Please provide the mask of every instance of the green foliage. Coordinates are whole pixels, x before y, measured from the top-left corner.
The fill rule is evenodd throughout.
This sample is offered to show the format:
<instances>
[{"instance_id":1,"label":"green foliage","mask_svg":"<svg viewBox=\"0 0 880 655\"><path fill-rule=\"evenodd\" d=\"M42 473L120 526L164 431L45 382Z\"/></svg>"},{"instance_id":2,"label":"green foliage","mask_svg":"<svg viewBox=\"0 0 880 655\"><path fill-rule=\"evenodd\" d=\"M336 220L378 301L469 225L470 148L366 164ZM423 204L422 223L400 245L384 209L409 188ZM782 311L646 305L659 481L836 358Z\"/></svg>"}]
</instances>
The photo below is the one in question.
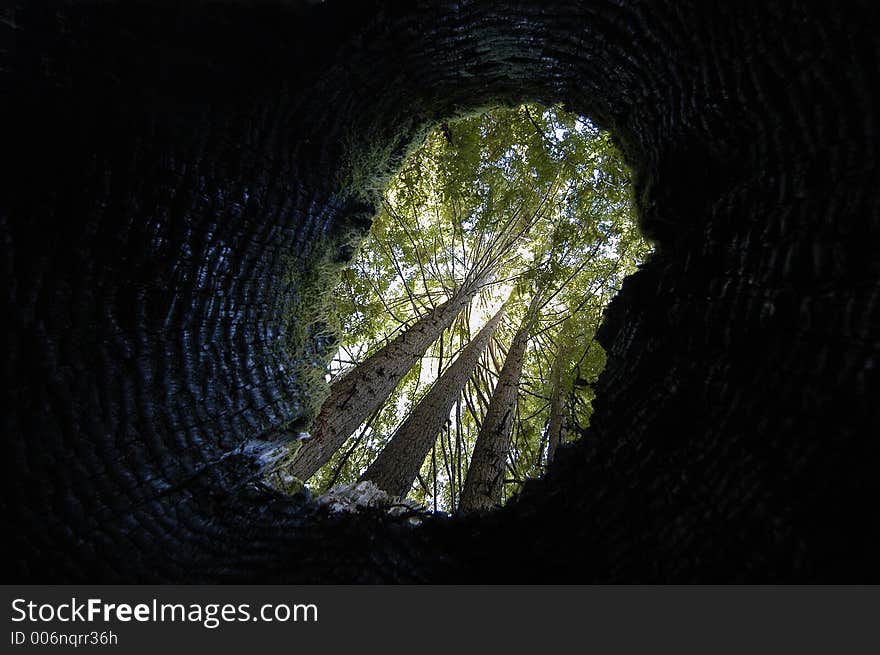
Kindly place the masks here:
<instances>
[{"instance_id":1,"label":"green foliage","mask_svg":"<svg viewBox=\"0 0 880 655\"><path fill-rule=\"evenodd\" d=\"M474 301L413 368L383 406L309 482L317 490L357 479L440 373L508 296L508 323L503 324L462 395L410 495L416 500L445 511L454 511L477 434L510 340L526 317L529 301L535 296L530 343L524 364L505 494L508 498L529 477L540 475L545 464L549 400L556 384L565 399L565 426L571 437L589 426L593 384L604 367L605 354L594 340L605 307L624 279L651 250L635 226L629 171L609 137L584 120L555 108L526 105L483 112L432 129L387 183L371 233L342 277L334 296L341 326L341 342L330 373L338 375L359 362L417 319L475 279L484 285ZM360 162L358 179L370 177L370 162ZM558 354L562 363L561 375L552 375Z\"/></svg>"},{"instance_id":2,"label":"green foliage","mask_svg":"<svg viewBox=\"0 0 880 655\"><path fill-rule=\"evenodd\" d=\"M292 263L287 264L284 283L293 290L286 313L284 346L291 356L290 360L300 362L296 369L288 372L298 388L298 397L305 399L307 404L298 409L299 420L290 429L304 429L317 413L328 393L325 382L327 363L338 349L340 328L339 315L334 299L326 293L327 286L338 283L341 265L328 260L326 255L308 266L298 267ZM333 248L325 246L316 248L314 252L323 253L335 252Z\"/></svg>"}]
</instances>

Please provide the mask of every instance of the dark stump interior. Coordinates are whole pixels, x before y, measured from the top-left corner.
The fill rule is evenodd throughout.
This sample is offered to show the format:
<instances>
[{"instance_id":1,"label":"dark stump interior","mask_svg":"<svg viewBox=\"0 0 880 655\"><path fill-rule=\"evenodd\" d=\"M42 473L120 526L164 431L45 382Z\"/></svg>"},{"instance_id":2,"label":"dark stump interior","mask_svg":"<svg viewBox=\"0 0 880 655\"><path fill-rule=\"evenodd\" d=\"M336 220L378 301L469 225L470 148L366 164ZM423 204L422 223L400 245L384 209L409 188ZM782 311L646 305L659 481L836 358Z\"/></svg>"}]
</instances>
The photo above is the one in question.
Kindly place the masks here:
<instances>
[{"instance_id":1,"label":"dark stump interior","mask_svg":"<svg viewBox=\"0 0 880 655\"><path fill-rule=\"evenodd\" d=\"M238 3L67 3L21 1L2 12L5 173L0 208L5 286L5 535L14 548L6 581L571 582L878 581L880 255L880 157L880 21L874 3L747 3L594 1ZM613 301L600 337L609 354L591 430L515 502L486 518L433 519L418 527L382 516L331 516L301 498L275 494L257 484L261 453L302 429L319 398L322 361L333 345L320 335L319 298L370 223L372 189L432 122L482 107L525 100L564 104L614 132L635 173L641 223L658 251Z\"/></svg>"}]
</instances>

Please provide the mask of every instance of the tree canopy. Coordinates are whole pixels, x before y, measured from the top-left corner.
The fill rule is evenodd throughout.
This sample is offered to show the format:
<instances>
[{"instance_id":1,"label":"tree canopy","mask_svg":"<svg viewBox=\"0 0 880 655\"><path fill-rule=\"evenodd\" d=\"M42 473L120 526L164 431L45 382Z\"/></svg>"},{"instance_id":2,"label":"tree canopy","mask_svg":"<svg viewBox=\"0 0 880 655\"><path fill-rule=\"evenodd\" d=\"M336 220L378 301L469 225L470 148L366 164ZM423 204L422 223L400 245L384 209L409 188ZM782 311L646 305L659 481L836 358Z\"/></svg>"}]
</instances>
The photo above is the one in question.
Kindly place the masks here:
<instances>
[{"instance_id":1,"label":"tree canopy","mask_svg":"<svg viewBox=\"0 0 880 655\"><path fill-rule=\"evenodd\" d=\"M309 488L321 492L358 479L371 465L399 427L490 318L504 305L504 317L467 379L416 478L409 496L431 509L453 512L459 508L470 458L515 334L525 335L526 343L516 381L516 399L503 475L502 497L509 498L527 478L542 474L558 442L576 436L589 425L593 383L604 367L604 353L594 339L604 308L624 279L651 251L635 225L628 170L608 133L560 108L525 105L513 108L498 108L437 126L410 156L382 194L381 206L370 233L334 293L342 328L340 346L327 375L331 386L465 288L471 291L465 304L383 402L308 481Z\"/></svg>"}]
</instances>

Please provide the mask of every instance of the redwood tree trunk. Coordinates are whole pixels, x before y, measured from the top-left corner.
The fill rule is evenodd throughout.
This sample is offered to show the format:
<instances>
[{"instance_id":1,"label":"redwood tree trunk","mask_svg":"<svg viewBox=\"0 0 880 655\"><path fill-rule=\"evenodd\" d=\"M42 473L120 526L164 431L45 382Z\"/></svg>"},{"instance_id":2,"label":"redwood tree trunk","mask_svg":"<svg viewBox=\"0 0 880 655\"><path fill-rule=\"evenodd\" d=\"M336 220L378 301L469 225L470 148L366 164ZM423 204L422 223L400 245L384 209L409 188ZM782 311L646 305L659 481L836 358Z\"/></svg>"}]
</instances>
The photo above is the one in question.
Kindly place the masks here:
<instances>
[{"instance_id":1,"label":"redwood tree trunk","mask_svg":"<svg viewBox=\"0 0 880 655\"><path fill-rule=\"evenodd\" d=\"M322 405L312 431L312 438L304 443L289 471L301 480L307 480L319 470L370 415L381 406L411 368L470 301L479 286L479 280L420 319L411 327L332 384L329 396Z\"/></svg>"},{"instance_id":2,"label":"redwood tree trunk","mask_svg":"<svg viewBox=\"0 0 880 655\"><path fill-rule=\"evenodd\" d=\"M460 354L458 358L436 381L430 390L400 427L373 463L362 476L360 480L369 480L391 495L402 496L409 491L428 452L446 421L455 402L471 375L504 313L503 307L482 329Z\"/></svg>"},{"instance_id":3,"label":"redwood tree trunk","mask_svg":"<svg viewBox=\"0 0 880 655\"><path fill-rule=\"evenodd\" d=\"M490 509L500 504L505 469L514 419L516 412L518 392L524 357L535 316L537 294L532 302L520 327L511 343L478 436L464 486L459 511L463 513Z\"/></svg>"},{"instance_id":4,"label":"redwood tree trunk","mask_svg":"<svg viewBox=\"0 0 880 655\"><path fill-rule=\"evenodd\" d=\"M562 344L560 343L554 363L552 374L552 386L549 421L547 431L547 465L553 460L557 449L562 441L563 431L563 416L565 395L562 388L564 363L566 352Z\"/></svg>"}]
</instances>

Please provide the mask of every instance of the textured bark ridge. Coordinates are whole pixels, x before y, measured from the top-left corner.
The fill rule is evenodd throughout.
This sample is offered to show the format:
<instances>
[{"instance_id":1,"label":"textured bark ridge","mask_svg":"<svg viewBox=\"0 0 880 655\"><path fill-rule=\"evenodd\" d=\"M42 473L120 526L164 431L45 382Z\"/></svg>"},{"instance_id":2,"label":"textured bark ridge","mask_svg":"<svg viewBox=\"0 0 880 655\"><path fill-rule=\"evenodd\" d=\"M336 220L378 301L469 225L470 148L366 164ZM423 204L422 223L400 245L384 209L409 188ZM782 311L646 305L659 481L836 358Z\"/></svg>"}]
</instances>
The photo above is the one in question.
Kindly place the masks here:
<instances>
[{"instance_id":1,"label":"textured bark ridge","mask_svg":"<svg viewBox=\"0 0 880 655\"><path fill-rule=\"evenodd\" d=\"M550 400L549 417L547 428L547 464L554 460L556 452L562 441L564 434L564 420L565 396L563 388L563 368L567 353L561 343L556 355L551 373L551 380L552 388Z\"/></svg>"},{"instance_id":2,"label":"textured bark ridge","mask_svg":"<svg viewBox=\"0 0 880 655\"><path fill-rule=\"evenodd\" d=\"M516 414L520 378L529 337L534 321L540 294L535 294L524 319L511 342L476 441L462 492L460 512L486 511L500 505L512 429Z\"/></svg>"},{"instance_id":3,"label":"textured bark ridge","mask_svg":"<svg viewBox=\"0 0 880 655\"><path fill-rule=\"evenodd\" d=\"M417 321L412 326L332 385L327 399L320 408L310 440L302 446L289 471L300 480L306 480L325 464L355 430L377 409L381 406L411 368L470 301L478 286L471 289L465 289Z\"/></svg>"},{"instance_id":4,"label":"textured bark ridge","mask_svg":"<svg viewBox=\"0 0 880 655\"><path fill-rule=\"evenodd\" d=\"M449 417L453 407L487 347L504 313L502 308L486 324L461 352L456 360L438 378L426 394L413 409L411 413L395 432L391 439L361 477L361 481L369 481L392 496L405 496L412 486L427 455Z\"/></svg>"},{"instance_id":5,"label":"textured bark ridge","mask_svg":"<svg viewBox=\"0 0 880 655\"><path fill-rule=\"evenodd\" d=\"M5 302L4 417L8 581L511 581L880 581L878 366L880 307L878 156L880 73L876 3L636 1L572 0L476 2L240 3L46 3L21 0L2 10L5 168L0 203ZM633 169L643 231L657 241L657 254L623 285L599 334L609 360L598 386L590 433L559 451L548 473L504 508L482 519L436 519L413 528L395 517L333 516L303 498L278 495L255 481L273 452L309 419L326 392L321 378L333 335L321 306L372 215L371 195L428 125L471 109L526 100L562 103L614 132Z\"/></svg>"}]
</instances>

